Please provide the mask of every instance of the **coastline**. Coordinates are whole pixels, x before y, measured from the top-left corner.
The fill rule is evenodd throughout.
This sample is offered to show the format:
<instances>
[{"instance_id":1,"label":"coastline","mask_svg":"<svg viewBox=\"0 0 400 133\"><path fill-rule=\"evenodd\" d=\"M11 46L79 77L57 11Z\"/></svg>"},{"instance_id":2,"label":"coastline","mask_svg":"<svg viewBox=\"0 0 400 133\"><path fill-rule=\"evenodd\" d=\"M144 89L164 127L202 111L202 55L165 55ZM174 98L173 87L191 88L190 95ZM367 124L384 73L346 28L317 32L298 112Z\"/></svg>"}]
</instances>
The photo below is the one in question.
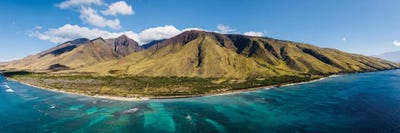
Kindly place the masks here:
<instances>
[{"instance_id":1,"label":"coastline","mask_svg":"<svg viewBox=\"0 0 400 133\"><path fill-rule=\"evenodd\" d=\"M239 90L235 90L230 92L230 91L214 94L208 94L202 96L219 96L223 95L238 94L238 93L254 91L263 89L266 90L282 87L297 85L303 84L310 83L323 80L328 78L340 76L340 74L335 74L333 75L332 75L315 79L308 81L293 83L289 83L281 85L273 85L258 87L250 88Z\"/></svg>"},{"instance_id":2,"label":"coastline","mask_svg":"<svg viewBox=\"0 0 400 133\"><path fill-rule=\"evenodd\" d=\"M267 90L279 87L289 86L302 84L309 83L326 79L332 77L341 76L338 74L328 76L319 78L308 81L295 83L289 83L281 85L272 85L257 87L249 88L238 90L231 90L223 92L219 92L204 94L192 95L172 96L148 96L128 97L124 97L105 95L90 95L83 93L75 93L62 90L54 89L43 87L38 86L30 84L24 82L9 78L6 77L7 79L8 80L20 83L25 85L44 90L49 91L68 94L75 95L90 97L95 98L111 100L124 101L141 101L155 99L168 99L189 98L199 97L212 96L218 96L236 94L246 92L254 91L263 89Z\"/></svg>"},{"instance_id":3,"label":"coastline","mask_svg":"<svg viewBox=\"0 0 400 133\"><path fill-rule=\"evenodd\" d=\"M83 96L96 98L103 99L113 100L122 101L139 101L148 100L151 98L147 97L136 97L138 98L130 97L120 97L116 96L100 95L89 95L82 93L75 93L61 90L46 88L47 87L42 87L30 84L13 79L9 78L6 79L12 81L16 82L29 86L39 89L54 92L63 93L67 94Z\"/></svg>"}]
</instances>

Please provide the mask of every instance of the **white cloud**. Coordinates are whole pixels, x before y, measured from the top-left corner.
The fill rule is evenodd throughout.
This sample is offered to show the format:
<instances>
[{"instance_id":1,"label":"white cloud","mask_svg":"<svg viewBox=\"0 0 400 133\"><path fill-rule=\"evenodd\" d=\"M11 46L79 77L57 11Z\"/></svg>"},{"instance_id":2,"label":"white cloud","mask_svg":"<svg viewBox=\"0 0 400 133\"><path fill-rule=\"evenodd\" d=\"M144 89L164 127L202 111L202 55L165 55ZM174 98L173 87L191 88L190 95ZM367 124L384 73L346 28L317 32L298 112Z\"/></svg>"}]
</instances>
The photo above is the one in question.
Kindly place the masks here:
<instances>
[{"instance_id":1,"label":"white cloud","mask_svg":"<svg viewBox=\"0 0 400 133\"><path fill-rule=\"evenodd\" d=\"M35 26L35 29L38 30L42 29L44 27L40 26Z\"/></svg>"},{"instance_id":2,"label":"white cloud","mask_svg":"<svg viewBox=\"0 0 400 133\"><path fill-rule=\"evenodd\" d=\"M218 24L217 27L218 31L216 31L224 34L229 33L236 31L236 29L234 29L228 26L222 24Z\"/></svg>"},{"instance_id":3,"label":"white cloud","mask_svg":"<svg viewBox=\"0 0 400 133\"><path fill-rule=\"evenodd\" d=\"M60 27L48 29L47 31L39 31L43 27L35 27L35 31L30 34L31 37L35 37L41 40L49 41L55 43L61 43L79 38L85 38L92 39L100 37L107 39L108 38L115 38L123 34L124 34L138 42L140 45L156 40L167 39L177 35L185 31L190 30L204 30L197 28L188 28L180 30L175 27L171 25L168 25L146 29L139 33L131 31L111 32L101 28L120 29L121 27L119 19L110 19L109 17L120 15L133 15L134 11L131 5L129 5L124 1L120 1L113 3L109 5L101 0L67 0L56 6L62 9L70 9L76 11L80 13L80 18L83 23L91 25L98 27L99 28L95 28L83 27L78 25L66 24ZM236 30L229 27L221 24L217 28L222 32L226 33L231 32ZM104 9L105 5L109 6L104 10L100 10L99 7Z\"/></svg>"},{"instance_id":4,"label":"white cloud","mask_svg":"<svg viewBox=\"0 0 400 133\"><path fill-rule=\"evenodd\" d=\"M109 15L116 16L117 14L126 15L133 15L134 13L133 8L132 10L132 6L128 5L125 1L120 1L113 3L110 5L109 5L107 10L104 10L100 12L104 15Z\"/></svg>"},{"instance_id":5,"label":"white cloud","mask_svg":"<svg viewBox=\"0 0 400 133\"><path fill-rule=\"evenodd\" d=\"M111 32L95 28L91 29L87 27L82 27L77 25L65 24L64 26L57 28L50 29L44 32L35 31L29 35L35 37L41 40L49 41L55 43L62 43L79 38L83 38L94 39L100 37L107 39L108 38L115 38L124 34L130 38L136 41L141 45L148 43L154 40L168 39L181 33L188 30L203 30L198 28L188 28L180 30L175 27L171 25L167 25L158 27L150 28L144 30L138 34L132 31L115 32Z\"/></svg>"},{"instance_id":6,"label":"white cloud","mask_svg":"<svg viewBox=\"0 0 400 133\"><path fill-rule=\"evenodd\" d=\"M396 40L394 40L393 43L395 46L400 46L400 41Z\"/></svg>"},{"instance_id":7,"label":"white cloud","mask_svg":"<svg viewBox=\"0 0 400 133\"><path fill-rule=\"evenodd\" d=\"M149 28L141 32L140 31L139 37L140 35L140 39L139 41L143 44L150 42L154 40L158 40L170 38L177 35L181 33L182 32L173 26L171 25L166 25L166 26L151 28Z\"/></svg>"},{"instance_id":8,"label":"white cloud","mask_svg":"<svg viewBox=\"0 0 400 133\"><path fill-rule=\"evenodd\" d=\"M0 63L3 63L10 61L21 59L23 57L11 57L9 58L0 58ZM38 51L37 53L39 53ZM30 55L32 55L31 53ZM0 64L0 65L1 65L2 64Z\"/></svg>"},{"instance_id":9,"label":"white cloud","mask_svg":"<svg viewBox=\"0 0 400 133\"><path fill-rule=\"evenodd\" d=\"M107 27L113 29L120 29L121 27L119 19L115 18L116 19L109 19L105 17L98 13L98 9L95 9L99 6L92 6L95 5L99 5L103 6L108 4L102 1L104 0L66 0L58 5L59 8L64 9L71 9L80 13L80 18L82 21L84 23L103 28ZM103 12L110 13L110 15L121 14L127 15L128 14L133 14L133 11L131 7L132 6L128 6L125 1L120 1L110 5L107 10Z\"/></svg>"},{"instance_id":10,"label":"white cloud","mask_svg":"<svg viewBox=\"0 0 400 133\"><path fill-rule=\"evenodd\" d=\"M64 9L76 6L89 5L102 5L104 4L102 0L68 0L66 1L65 1L59 4L58 6L59 8Z\"/></svg>"},{"instance_id":11,"label":"white cloud","mask_svg":"<svg viewBox=\"0 0 400 133\"><path fill-rule=\"evenodd\" d=\"M250 32L245 32L244 35L251 36L256 36L260 37L264 35L262 32L248 31Z\"/></svg>"},{"instance_id":12,"label":"white cloud","mask_svg":"<svg viewBox=\"0 0 400 133\"><path fill-rule=\"evenodd\" d=\"M82 20L83 21L89 24L104 28L104 27L108 27L112 29L120 29L121 27L119 19L110 20L103 17L99 15L97 11L89 7L82 7L80 11L81 14L80 17Z\"/></svg>"},{"instance_id":13,"label":"white cloud","mask_svg":"<svg viewBox=\"0 0 400 133\"><path fill-rule=\"evenodd\" d=\"M139 38L138 40L139 44L145 44L155 40L167 39L173 37L186 31L195 30L208 31L200 28L187 28L180 30L175 27L176 26L170 25L166 25L164 26L163 26L151 28L146 29L139 33Z\"/></svg>"},{"instance_id":14,"label":"white cloud","mask_svg":"<svg viewBox=\"0 0 400 133\"><path fill-rule=\"evenodd\" d=\"M186 28L180 31L183 31L181 32L193 30L204 31L210 32L211 31L199 28Z\"/></svg>"},{"instance_id":15,"label":"white cloud","mask_svg":"<svg viewBox=\"0 0 400 133\"><path fill-rule=\"evenodd\" d=\"M347 39L348 38L344 37L340 40L345 41L347 41Z\"/></svg>"},{"instance_id":16,"label":"white cloud","mask_svg":"<svg viewBox=\"0 0 400 133\"><path fill-rule=\"evenodd\" d=\"M63 26L58 28L50 29L49 30L42 33L37 31L30 34L30 36L36 37L41 40L49 41L55 43L61 43L75 39L79 38L83 38L94 39L99 37L108 38L115 38L119 36L124 34L131 38L135 40L139 40L138 34L135 33L131 31L119 32L110 32L103 30L96 29L96 28L92 29L85 27L81 27L77 25L66 24Z\"/></svg>"}]
</instances>

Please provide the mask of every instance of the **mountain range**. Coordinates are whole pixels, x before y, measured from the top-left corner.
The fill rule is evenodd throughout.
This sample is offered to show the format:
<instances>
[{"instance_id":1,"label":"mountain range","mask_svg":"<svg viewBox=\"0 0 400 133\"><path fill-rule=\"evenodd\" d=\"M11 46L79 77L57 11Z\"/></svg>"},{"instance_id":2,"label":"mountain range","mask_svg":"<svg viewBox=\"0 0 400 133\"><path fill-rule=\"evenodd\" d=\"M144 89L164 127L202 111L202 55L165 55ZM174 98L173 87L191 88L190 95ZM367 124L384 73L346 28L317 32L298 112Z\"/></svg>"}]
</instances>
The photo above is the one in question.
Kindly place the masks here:
<instances>
[{"instance_id":1,"label":"mountain range","mask_svg":"<svg viewBox=\"0 0 400 133\"><path fill-rule=\"evenodd\" d=\"M110 60L117 59L121 58L135 52L143 50L138 44L137 42L124 35L117 38L109 39L98 38L93 40L82 38L71 41L66 42L57 46L44 51L34 55L26 57L22 59L9 62L6 63L6 68L10 68L19 70L40 71L44 71L48 70L52 71L61 67L65 69L72 69L90 66L98 63ZM54 66L58 66L58 68L54 68Z\"/></svg>"},{"instance_id":2,"label":"mountain range","mask_svg":"<svg viewBox=\"0 0 400 133\"><path fill-rule=\"evenodd\" d=\"M374 55L374 57L376 57L390 61L395 62L400 62L400 51L392 51L394 52L389 52L380 54L378 55Z\"/></svg>"},{"instance_id":3,"label":"mountain range","mask_svg":"<svg viewBox=\"0 0 400 133\"><path fill-rule=\"evenodd\" d=\"M226 77L233 78L256 77L266 77L282 75L315 74L325 74L380 70L398 68L399 64L377 58L344 52L330 48L321 48L308 44L290 41L281 40L265 37L259 37L229 34L223 34L203 31L191 30L182 33L169 39L155 41L141 46L135 41L124 35L117 38L109 39L105 39L99 38L91 40L87 39L78 39L61 44L55 47L37 54L18 60L8 62L1 64L2 69L11 70L23 70L43 72L68 73L94 73L102 75L118 75L123 74L145 76L174 76L197 77Z\"/></svg>"}]
</instances>

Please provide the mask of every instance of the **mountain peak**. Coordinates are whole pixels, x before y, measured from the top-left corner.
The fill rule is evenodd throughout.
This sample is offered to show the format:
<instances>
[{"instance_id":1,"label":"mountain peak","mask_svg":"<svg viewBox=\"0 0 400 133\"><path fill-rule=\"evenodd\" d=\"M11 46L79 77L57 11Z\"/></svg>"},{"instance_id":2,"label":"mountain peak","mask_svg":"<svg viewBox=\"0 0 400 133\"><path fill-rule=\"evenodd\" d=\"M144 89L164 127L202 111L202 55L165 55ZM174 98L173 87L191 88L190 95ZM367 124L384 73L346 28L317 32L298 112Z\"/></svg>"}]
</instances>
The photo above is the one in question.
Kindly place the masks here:
<instances>
[{"instance_id":1,"label":"mountain peak","mask_svg":"<svg viewBox=\"0 0 400 133\"><path fill-rule=\"evenodd\" d=\"M191 41L192 41L198 38L198 37L211 36L215 36L218 40L219 41L223 41L224 34L214 32L210 32L201 30L187 30L178 35L173 37L156 43L145 47L152 49L154 51L155 49L155 51L168 45L175 45L179 44L180 45L184 45Z\"/></svg>"},{"instance_id":2,"label":"mountain peak","mask_svg":"<svg viewBox=\"0 0 400 133\"><path fill-rule=\"evenodd\" d=\"M122 36L117 37L117 39L131 39L129 37L124 34L120 35Z\"/></svg>"},{"instance_id":3,"label":"mountain peak","mask_svg":"<svg viewBox=\"0 0 400 133\"><path fill-rule=\"evenodd\" d=\"M134 40L130 38L124 34L120 36L115 39L115 44L124 45L130 45L135 44L133 45L138 45L138 43Z\"/></svg>"},{"instance_id":4,"label":"mountain peak","mask_svg":"<svg viewBox=\"0 0 400 133\"><path fill-rule=\"evenodd\" d=\"M139 44L134 40L128 37L124 34L115 39L114 44L114 52L121 56L125 56L131 54L131 53L143 50L143 48L139 46Z\"/></svg>"},{"instance_id":5,"label":"mountain peak","mask_svg":"<svg viewBox=\"0 0 400 133\"><path fill-rule=\"evenodd\" d=\"M205 34L208 32L196 30L187 30L189 31L182 32L182 33L178 35L168 39L159 43L154 44L151 46L149 48L156 51L168 45L174 45L178 44L183 45L199 37L203 34Z\"/></svg>"},{"instance_id":6,"label":"mountain peak","mask_svg":"<svg viewBox=\"0 0 400 133\"><path fill-rule=\"evenodd\" d=\"M198 37L203 36L209 34L211 34L211 32L204 31L198 30L189 30L184 32L183 32L180 34L172 38L168 39L169 40L176 42L182 42L180 43L185 44L190 41L197 38Z\"/></svg>"}]
</instances>

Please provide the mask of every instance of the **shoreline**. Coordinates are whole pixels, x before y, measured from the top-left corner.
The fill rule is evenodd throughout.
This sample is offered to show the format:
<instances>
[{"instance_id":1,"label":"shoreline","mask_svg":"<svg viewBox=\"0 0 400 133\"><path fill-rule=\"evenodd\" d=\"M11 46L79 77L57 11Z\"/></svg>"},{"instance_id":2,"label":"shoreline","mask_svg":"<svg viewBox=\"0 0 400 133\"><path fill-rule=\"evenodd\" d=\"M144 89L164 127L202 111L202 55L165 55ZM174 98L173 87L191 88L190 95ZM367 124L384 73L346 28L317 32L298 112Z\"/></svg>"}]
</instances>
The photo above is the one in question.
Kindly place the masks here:
<instances>
[{"instance_id":1,"label":"shoreline","mask_svg":"<svg viewBox=\"0 0 400 133\"><path fill-rule=\"evenodd\" d=\"M9 78L6 79L12 81L16 82L42 90L54 92L67 94L76 95L89 97L103 99L113 100L122 101L141 101L148 100L152 99L148 97L140 97L136 98L124 97L113 96L101 95L89 95L82 93L75 93L62 90L46 88L47 87L42 87L30 84L13 79Z\"/></svg>"},{"instance_id":2,"label":"shoreline","mask_svg":"<svg viewBox=\"0 0 400 133\"><path fill-rule=\"evenodd\" d=\"M42 87L30 84L10 78L6 77L6 79L12 81L20 83L29 86L43 90L61 93L75 95L90 97L94 98L111 100L124 101L139 101L163 99L170 99L191 98L199 97L212 96L219 96L236 94L240 93L253 91L260 90L262 89L267 90L275 88L289 86L302 84L314 82L326 79L327 78L339 76L342 74L333 74L335 75L330 75L328 76L315 79L308 81L301 82L295 83L290 83L279 85L272 85L257 87L249 88L238 90L233 90L222 92L211 93L205 94L192 95L172 96L148 96L128 97L124 97L105 95L90 95L83 93L75 93L62 90L48 88L46 87Z\"/></svg>"}]
</instances>

